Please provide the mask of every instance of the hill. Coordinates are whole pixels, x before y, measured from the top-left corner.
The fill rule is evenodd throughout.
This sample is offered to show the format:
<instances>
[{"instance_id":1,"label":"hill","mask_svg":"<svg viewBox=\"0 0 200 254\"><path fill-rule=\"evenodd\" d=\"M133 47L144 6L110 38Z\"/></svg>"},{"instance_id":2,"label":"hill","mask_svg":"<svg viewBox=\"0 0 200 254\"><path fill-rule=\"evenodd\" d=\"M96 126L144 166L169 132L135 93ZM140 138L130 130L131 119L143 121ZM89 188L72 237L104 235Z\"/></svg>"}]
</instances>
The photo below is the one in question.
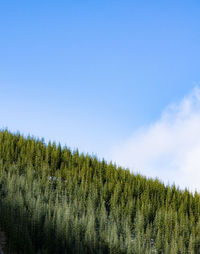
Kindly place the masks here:
<instances>
[{"instance_id":1,"label":"hill","mask_svg":"<svg viewBox=\"0 0 200 254\"><path fill-rule=\"evenodd\" d=\"M79 154L78 150L72 151L68 148L53 143L45 144L43 140L39 140L32 137L24 137L19 134L13 134L4 129L0 134L0 225L1 231L5 232L8 244L6 248L20 254L43 253L73 253L97 253L101 254L112 253L127 254L172 253L200 253L200 197L198 193L192 194L188 190L182 191L173 186L167 186L155 179L148 179L112 164L88 155Z\"/></svg>"}]
</instances>

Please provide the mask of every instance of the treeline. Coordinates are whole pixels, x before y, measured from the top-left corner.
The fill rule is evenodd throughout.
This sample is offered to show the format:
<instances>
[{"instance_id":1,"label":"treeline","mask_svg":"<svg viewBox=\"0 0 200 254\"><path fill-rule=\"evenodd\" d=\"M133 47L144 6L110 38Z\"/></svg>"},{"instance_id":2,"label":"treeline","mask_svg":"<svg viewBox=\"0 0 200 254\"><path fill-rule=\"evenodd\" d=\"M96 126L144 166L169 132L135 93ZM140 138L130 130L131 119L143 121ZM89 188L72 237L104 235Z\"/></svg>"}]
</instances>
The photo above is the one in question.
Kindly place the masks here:
<instances>
[{"instance_id":1,"label":"treeline","mask_svg":"<svg viewBox=\"0 0 200 254\"><path fill-rule=\"evenodd\" d=\"M15 250L15 253L25 254L30 253L53 254L72 253L125 254L147 254L151 253L178 254L200 254L200 194L191 194L188 190L182 191L173 186L166 186L157 180L147 179L139 175L135 175L126 170L104 161L100 161L95 157L81 154L77 151L72 151L66 147L62 147L53 143L46 144L41 140L30 137L25 138L19 134L13 134L4 129L0 134L0 227L6 234L8 241L8 251Z\"/></svg>"}]
</instances>

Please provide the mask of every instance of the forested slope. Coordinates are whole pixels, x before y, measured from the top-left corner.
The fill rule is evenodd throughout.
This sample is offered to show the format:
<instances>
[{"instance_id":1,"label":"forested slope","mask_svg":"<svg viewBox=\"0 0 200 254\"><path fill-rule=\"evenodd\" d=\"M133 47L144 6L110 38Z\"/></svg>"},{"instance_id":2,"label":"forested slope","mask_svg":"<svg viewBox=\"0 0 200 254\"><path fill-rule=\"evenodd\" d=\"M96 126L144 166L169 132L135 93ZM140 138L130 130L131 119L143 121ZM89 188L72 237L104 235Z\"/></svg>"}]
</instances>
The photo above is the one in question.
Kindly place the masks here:
<instances>
[{"instance_id":1,"label":"forested slope","mask_svg":"<svg viewBox=\"0 0 200 254\"><path fill-rule=\"evenodd\" d=\"M139 175L135 175L126 170L91 156L81 154L51 142L47 145L41 140L16 134L3 130L0 134L0 229L6 233L9 249L19 253L103 253L135 253L139 254L156 253L196 253L200 253L200 195L196 193L194 195L187 191L181 191L173 187L166 186L157 180L147 179Z\"/></svg>"}]
</instances>

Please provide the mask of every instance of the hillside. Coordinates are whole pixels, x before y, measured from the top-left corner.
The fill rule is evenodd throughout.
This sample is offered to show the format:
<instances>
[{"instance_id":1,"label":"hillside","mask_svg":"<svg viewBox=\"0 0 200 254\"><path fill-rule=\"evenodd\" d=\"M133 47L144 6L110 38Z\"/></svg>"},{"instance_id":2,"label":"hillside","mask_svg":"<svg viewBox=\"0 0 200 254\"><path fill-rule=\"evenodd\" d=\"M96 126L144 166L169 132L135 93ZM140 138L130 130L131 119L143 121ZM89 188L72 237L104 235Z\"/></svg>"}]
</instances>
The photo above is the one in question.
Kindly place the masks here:
<instances>
[{"instance_id":1,"label":"hillside","mask_svg":"<svg viewBox=\"0 0 200 254\"><path fill-rule=\"evenodd\" d=\"M200 253L200 194L191 194L188 190L182 191L173 186L166 186L157 180L149 179L136 174L91 156L80 154L77 150L72 152L69 148L51 143L46 145L43 141L30 137L24 137L19 134L13 134L4 129L0 134L0 230L5 232L8 244L6 248L20 254L43 253L53 254L58 253L99 253L138 254L161 253L169 254Z\"/></svg>"}]
</instances>

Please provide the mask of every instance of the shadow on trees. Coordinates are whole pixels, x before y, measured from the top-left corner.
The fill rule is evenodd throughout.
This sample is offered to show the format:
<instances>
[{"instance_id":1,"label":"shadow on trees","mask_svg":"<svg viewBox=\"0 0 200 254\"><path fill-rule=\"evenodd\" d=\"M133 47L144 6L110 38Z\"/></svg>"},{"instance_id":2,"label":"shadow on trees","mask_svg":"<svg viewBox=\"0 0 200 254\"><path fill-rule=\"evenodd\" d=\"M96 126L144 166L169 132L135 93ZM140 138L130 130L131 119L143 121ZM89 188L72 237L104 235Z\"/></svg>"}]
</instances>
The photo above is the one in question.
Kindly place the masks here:
<instances>
[{"instance_id":1,"label":"shadow on trees","mask_svg":"<svg viewBox=\"0 0 200 254\"><path fill-rule=\"evenodd\" d=\"M33 220L30 215L28 211L23 211L21 207L13 206L11 201L1 199L0 205L1 205L0 211L0 215L1 221L0 220L1 229L6 233L7 241L8 241L7 248L9 251L13 251L18 254L36 254L63 254L67 253L76 254L74 253L80 254L84 253L85 254L99 253L100 254L107 253L111 253L109 246L104 242L101 241L101 243L97 241L94 243L87 242L79 236L77 238L76 228L71 227L70 233L67 238L63 237L61 233L55 231L53 223L45 221L45 216L37 221ZM123 254L124 252L116 249L116 252L111 251L114 253Z\"/></svg>"}]
</instances>

